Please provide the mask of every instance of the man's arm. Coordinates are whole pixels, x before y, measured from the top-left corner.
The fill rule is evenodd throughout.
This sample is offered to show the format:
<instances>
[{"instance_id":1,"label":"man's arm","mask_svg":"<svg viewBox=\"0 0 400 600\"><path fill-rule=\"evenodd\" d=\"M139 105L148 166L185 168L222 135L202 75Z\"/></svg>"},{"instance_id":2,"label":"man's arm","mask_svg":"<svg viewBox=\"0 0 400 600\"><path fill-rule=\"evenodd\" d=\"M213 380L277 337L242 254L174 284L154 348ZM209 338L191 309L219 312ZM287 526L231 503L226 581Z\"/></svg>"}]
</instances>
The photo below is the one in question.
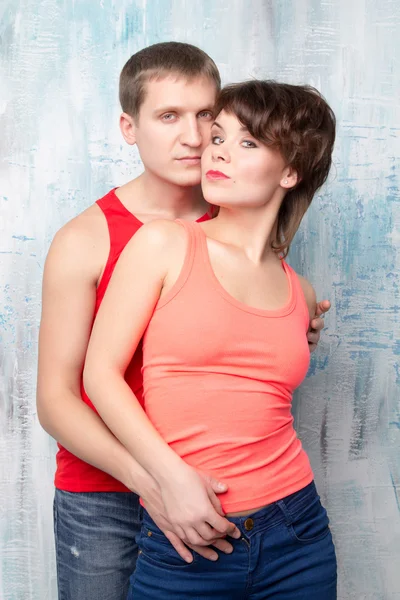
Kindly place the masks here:
<instances>
[{"instance_id":1,"label":"man's arm","mask_svg":"<svg viewBox=\"0 0 400 600\"><path fill-rule=\"evenodd\" d=\"M51 246L44 269L42 315L39 339L39 361L37 403L39 420L44 429L73 454L88 463L106 472L143 497L148 511L174 547L184 560L192 562L192 555L183 543L173 532L165 516L159 488L153 478L136 462L128 451L115 437L97 414L82 401L80 393L80 382L93 319L97 284L101 269L107 258L108 242L107 232L104 226L106 236L102 238L101 221L98 228L91 218L80 216L68 224L58 232ZM214 560L219 557L212 548L194 546L195 550L206 558ZM231 551L231 546L225 539L213 541L215 548L225 552ZM226 491L218 486L218 482L210 478L209 483L216 492Z\"/></svg>"},{"instance_id":2,"label":"man's arm","mask_svg":"<svg viewBox=\"0 0 400 600\"><path fill-rule=\"evenodd\" d=\"M96 285L100 270L99 261L104 254L104 250L86 225L84 219L80 222L78 217L58 232L51 246L45 265L43 285L42 314L39 338L39 361L37 399L38 416L43 428L72 453L86 462L110 474L134 491L138 491L141 480L146 478L146 473L132 458L128 451L115 438L97 414L82 402L80 394L80 380L92 324L96 294Z\"/></svg>"}]
</instances>

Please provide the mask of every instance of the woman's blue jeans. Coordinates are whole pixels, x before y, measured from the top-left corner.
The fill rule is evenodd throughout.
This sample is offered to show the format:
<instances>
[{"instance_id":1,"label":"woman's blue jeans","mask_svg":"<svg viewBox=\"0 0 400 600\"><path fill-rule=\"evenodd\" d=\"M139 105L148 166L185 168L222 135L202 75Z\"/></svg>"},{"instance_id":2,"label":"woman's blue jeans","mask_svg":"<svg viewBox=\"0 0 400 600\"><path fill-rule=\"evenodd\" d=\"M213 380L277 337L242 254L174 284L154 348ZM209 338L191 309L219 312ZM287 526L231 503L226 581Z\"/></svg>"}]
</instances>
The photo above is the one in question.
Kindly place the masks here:
<instances>
[{"instance_id":1,"label":"woman's blue jeans","mask_svg":"<svg viewBox=\"0 0 400 600\"><path fill-rule=\"evenodd\" d=\"M322 506L314 484L313 482L305 488L246 517L230 518L243 533L239 540L230 540L235 548L230 556L221 553L217 562L211 562L194 553L194 560L190 565L184 562L145 511L139 542L139 556L135 572L132 576L128 600L208 600L336 600L337 569L335 552L326 511Z\"/></svg>"}]
</instances>

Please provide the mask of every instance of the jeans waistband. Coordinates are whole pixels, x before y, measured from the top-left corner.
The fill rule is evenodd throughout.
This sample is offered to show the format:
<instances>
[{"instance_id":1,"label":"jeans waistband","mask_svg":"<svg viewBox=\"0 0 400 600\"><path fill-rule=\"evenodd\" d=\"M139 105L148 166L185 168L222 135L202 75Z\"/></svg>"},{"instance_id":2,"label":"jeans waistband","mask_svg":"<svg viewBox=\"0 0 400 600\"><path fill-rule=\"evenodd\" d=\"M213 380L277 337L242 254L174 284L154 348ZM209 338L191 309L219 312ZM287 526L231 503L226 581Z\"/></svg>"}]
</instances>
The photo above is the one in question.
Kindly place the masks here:
<instances>
[{"instance_id":1,"label":"jeans waistband","mask_svg":"<svg viewBox=\"0 0 400 600\"><path fill-rule=\"evenodd\" d=\"M304 488L292 494L248 515L240 517L229 517L229 521L235 523L240 530L244 532L248 538L264 530L283 522L289 525L296 520L315 502L319 501L319 497L316 488L315 483L313 481Z\"/></svg>"},{"instance_id":2,"label":"jeans waistband","mask_svg":"<svg viewBox=\"0 0 400 600\"><path fill-rule=\"evenodd\" d=\"M296 520L313 504L319 501L319 497L316 488L315 483L312 482L304 488L286 497L248 515L239 517L229 517L229 521L235 523L240 530L249 538L284 521L289 525ZM143 520L144 526L153 531L160 531L145 509L144 509Z\"/></svg>"}]
</instances>

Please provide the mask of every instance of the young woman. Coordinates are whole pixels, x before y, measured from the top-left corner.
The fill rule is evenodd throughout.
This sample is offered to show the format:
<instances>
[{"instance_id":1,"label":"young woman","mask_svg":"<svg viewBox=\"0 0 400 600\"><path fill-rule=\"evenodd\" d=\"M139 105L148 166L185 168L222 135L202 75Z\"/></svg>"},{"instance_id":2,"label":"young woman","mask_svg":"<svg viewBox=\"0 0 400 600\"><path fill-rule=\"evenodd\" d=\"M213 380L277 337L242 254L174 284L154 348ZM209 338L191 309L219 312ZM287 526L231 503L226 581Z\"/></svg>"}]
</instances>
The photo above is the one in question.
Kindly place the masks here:
<instances>
[{"instance_id":1,"label":"young woman","mask_svg":"<svg viewBox=\"0 0 400 600\"><path fill-rule=\"evenodd\" d=\"M305 377L310 362L306 334L316 306L314 290L308 282L297 275L284 260L294 235L314 195L328 177L335 134L335 117L324 99L312 88L258 80L225 87L219 96L210 144L202 156L202 186L205 199L220 209L216 218L206 223L153 222L142 227L128 245L120 259L94 325L84 373L85 387L107 425L159 485L166 513L176 532L189 545L213 539L225 531L231 535L234 551L212 563L193 553L189 563L181 559L146 512L139 544L141 550L131 589L132 597L143 600L208 598L227 599L332 600L336 598L336 558L326 512L316 491L310 463L294 431L291 410L292 393ZM124 380L124 372L143 335L144 408L140 405ZM205 472L228 484L228 491L220 496L222 510L202 477ZM236 528L228 530L225 515Z\"/></svg>"}]
</instances>

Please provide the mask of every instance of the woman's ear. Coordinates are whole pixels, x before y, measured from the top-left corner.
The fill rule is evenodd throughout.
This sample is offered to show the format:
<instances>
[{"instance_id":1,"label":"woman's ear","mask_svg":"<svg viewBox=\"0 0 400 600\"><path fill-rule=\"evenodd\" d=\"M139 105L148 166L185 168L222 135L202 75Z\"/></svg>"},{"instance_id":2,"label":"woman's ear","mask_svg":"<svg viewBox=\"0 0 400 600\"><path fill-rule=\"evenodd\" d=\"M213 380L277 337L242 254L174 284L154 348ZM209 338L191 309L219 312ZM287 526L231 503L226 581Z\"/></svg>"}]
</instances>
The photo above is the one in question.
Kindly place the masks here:
<instances>
[{"instance_id":1,"label":"woman's ear","mask_svg":"<svg viewBox=\"0 0 400 600\"><path fill-rule=\"evenodd\" d=\"M124 112L121 114L119 123L121 132L126 143L133 146L136 142L136 124L134 118Z\"/></svg>"},{"instance_id":2,"label":"woman's ear","mask_svg":"<svg viewBox=\"0 0 400 600\"><path fill-rule=\"evenodd\" d=\"M293 168L291 167L287 167L284 172L283 176L280 183L281 187L285 188L285 189L289 190L293 188L299 183L300 179L299 179L297 171Z\"/></svg>"}]
</instances>

